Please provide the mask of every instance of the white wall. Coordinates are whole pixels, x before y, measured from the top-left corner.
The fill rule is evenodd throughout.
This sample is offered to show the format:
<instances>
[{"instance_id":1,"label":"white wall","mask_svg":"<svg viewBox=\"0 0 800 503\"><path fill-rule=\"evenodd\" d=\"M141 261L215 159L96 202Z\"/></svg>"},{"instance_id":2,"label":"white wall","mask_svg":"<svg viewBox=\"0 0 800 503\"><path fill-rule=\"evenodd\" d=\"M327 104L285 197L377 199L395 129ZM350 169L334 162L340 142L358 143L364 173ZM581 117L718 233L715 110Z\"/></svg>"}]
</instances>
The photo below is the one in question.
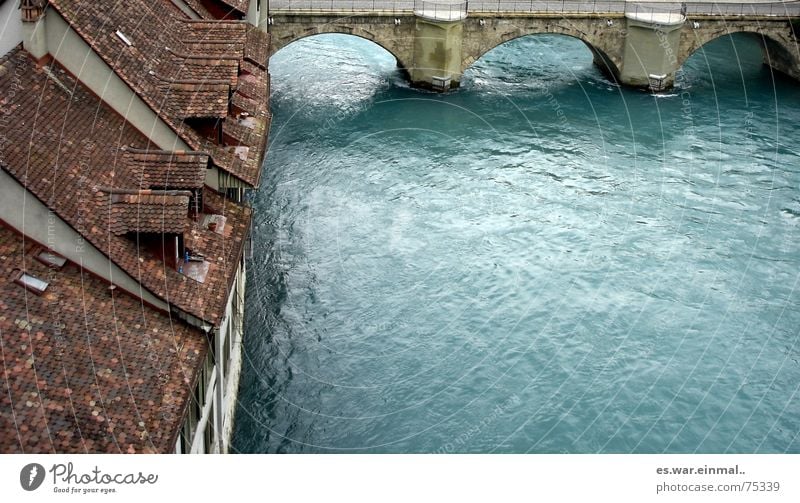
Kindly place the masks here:
<instances>
[{"instance_id":1,"label":"white wall","mask_svg":"<svg viewBox=\"0 0 800 503\"><path fill-rule=\"evenodd\" d=\"M168 310L168 305L157 297L142 288L139 282L116 265L80 235L77 231L62 220L8 173L4 169L0 169L0 218L10 226L31 239L50 248L72 262L80 265L94 274L118 286L124 290L163 310Z\"/></svg>"},{"instance_id":2,"label":"white wall","mask_svg":"<svg viewBox=\"0 0 800 503\"><path fill-rule=\"evenodd\" d=\"M245 20L252 25L258 26L259 22L259 13L258 8L259 0L251 0L249 4L248 11L245 16ZM265 2L268 0L262 0Z\"/></svg>"},{"instance_id":3,"label":"white wall","mask_svg":"<svg viewBox=\"0 0 800 503\"><path fill-rule=\"evenodd\" d=\"M225 315L215 332L213 349L217 363L213 368L208 382L200 416L189 450L191 454L208 453L228 453L233 430L237 401L237 397L242 366L242 351L244 316L244 292L246 283L246 268L237 266L237 271L226 307ZM209 427L213 427L213 440L208 452L205 447L205 430ZM232 346L228 361L220 361L225 351L221 348L231 340ZM234 296L238 296L240 300L236 309L233 302ZM192 413L191 408L188 414Z\"/></svg>"},{"instance_id":4,"label":"white wall","mask_svg":"<svg viewBox=\"0 0 800 503\"><path fill-rule=\"evenodd\" d=\"M246 269L240 267L231 292L231 297L229 305L231 320L231 329L226 338L232 339L232 348L229 356L230 360L225 363L225 383L223 412L222 445L219 450L223 453L228 453L233 432L239 385L241 375L243 350L244 302ZM232 302L233 296L239 296L238 309L233 309ZM227 339L223 344L228 344Z\"/></svg>"},{"instance_id":5,"label":"white wall","mask_svg":"<svg viewBox=\"0 0 800 503\"><path fill-rule=\"evenodd\" d=\"M46 35L48 52L63 66L94 93L141 132L150 138L161 150L191 150L185 142L138 96L128 86L90 47L76 32L71 29L66 21L52 8L48 8L46 15ZM107 35L113 37L113 29Z\"/></svg>"},{"instance_id":6,"label":"white wall","mask_svg":"<svg viewBox=\"0 0 800 503\"><path fill-rule=\"evenodd\" d=\"M19 0L6 0L0 7L0 56L5 55L22 41L22 29L21 14L18 8Z\"/></svg>"}]
</instances>

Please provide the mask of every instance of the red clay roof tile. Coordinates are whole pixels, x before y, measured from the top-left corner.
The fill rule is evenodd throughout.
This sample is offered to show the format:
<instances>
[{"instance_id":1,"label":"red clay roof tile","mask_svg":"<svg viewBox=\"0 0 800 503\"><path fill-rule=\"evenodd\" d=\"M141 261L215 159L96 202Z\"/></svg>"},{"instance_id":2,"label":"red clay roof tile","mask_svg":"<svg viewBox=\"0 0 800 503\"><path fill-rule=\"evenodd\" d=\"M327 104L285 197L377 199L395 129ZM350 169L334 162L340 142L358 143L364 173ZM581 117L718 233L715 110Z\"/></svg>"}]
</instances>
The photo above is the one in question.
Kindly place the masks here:
<instances>
[{"instance_id":1,"label":"red clay roof tile","mask_svg":"<svg viewBox=\"0 0 800 503\"><path fill-rule=\"evenodd\" d=\"M246 14L249 6L250 0L219 0L223 3L235 9L244 14Z\"/></svg>"},{"instance_id":2,"label":"red clay roof tile","mask_svg":"<svg viewBox=\"0 0 800 503\"><path fill-rule=\"evenodd\" d=\"M131 239L115 234L107 194L100 191L100 186L128 189L150 188L150 181L145 186L140 171L128 169L125 148L151 149L147 139L58 67L46 71L38 68L24 51L18 49L0 61L0 91L15 87L16 93L0 92L0 136L6 140L0 147L0 165L57 214L149 291L163 299L168 299L176 307L216 326L223 316L228 295L249 231L252 210L226 200L209 189L203 193L204 204L227 217L226 232L223 236L203 228L187 216L183 221L186 246L208 257L212 263L205 282L201 284L190 280ZM244 162L228 149L217 149L214 155L230 156L224 160L233 165L253 163L252 152Z\"/></svg>"},{"instance_id":3,"label":"red clay roof tile","mask_svg":"<svg viewBox=\"0 0 800 503\"><path fill-rule=\"evenodd\" d=\"M0 397L0 453L79 453L172 452L189 405L200 368L208 349L207 339L202 332L155 310L143 307L140 301L119 290L110 290L105 282L69 263L59 270L53 270L33 258L40 248L0 225L0 334L5 372ZM34 295L8 279L13 269L21 269L50 283L43 295Z\"/></svg>"},{"instance_id":4,"label":"red clay roof tile","mask_svg":"<svg viewBox=\"0 0 800 503\"><path fill-rule=\"evenodd\" d=\"M188 211L190 192L174 192L143 190L137 191L109 191L109 219L111 232L119 236L130 233L183 234Z\"/></svg>"},{"instance_id":5,"label":"red clay roof tile","mask_svg":"<svg viewBox=\"0 0 800 503\"><path fill-rule=\"evenodd\" d=\"M269 55L270 43L270 35L260 30L249 30L247 34L244 50L244 58L249 61L257 65L265 71L267 68L267 63Z\"/></svg>"},{"instance_id":6,"label":"red clay roof tile","mask_svg":"<svg viewBox=\"0 0 800 503\"><path fill-rule=\"evenodd\" d=\"M261 166L266 146L266 128L264 136L251 138L252 163L229 163L225 161L230 157L215 151L225 148L205 138L191 127L182 123L184 119L198 117L225 117L227 105L231 97L230 85L237 85L228 72L223 79L229 84L228 88L211 86L194 89L165 85L165 81L178 81L200 77L199 82L216 73L217 69L197 69L198 61L191 59L197 55L210 60L231 57L242 63L245 59L245 48L248 42L248 32L258 30L242 21L190 20L174 16L158 15L164 3L171 4L170 0L130 0L109 5L101 2L85 0L51 0L50 4L89 45L192 149L209 152L216 165L254 187L260 179ZM259 42L247 49L251 57L260 58L264 36L256 34L249 37ZM130 47L115 34L117 30L131 42ZM142 23L141 18L147 18L148 22Z\"/></svg>"},{"instance_id":7,"label":"red clay roof tile","mask_svg":"<svg viewBox=\"0 0 800 503\"><path fill-rule=\"evenodd\" d=\"M215 19L215 17L203 4L200 0L183 0L189 7L193 11L202 19Z\"/></svg>"},{"instance_id":8,"label":"red clay roof tile","mask_svg":"<svg viewBox=\"0 0 800 503\"><path fill-rule=\"evenodd\" d=\"M204 182L205 174L209 161L208 155L204 153L192 152L173 152L156 150L136 149L129 147L122 147L127 168L133 180L138 180L138 186L143 188L168 190L173 189L202 189Z\"/></svg>"}]
</instances>

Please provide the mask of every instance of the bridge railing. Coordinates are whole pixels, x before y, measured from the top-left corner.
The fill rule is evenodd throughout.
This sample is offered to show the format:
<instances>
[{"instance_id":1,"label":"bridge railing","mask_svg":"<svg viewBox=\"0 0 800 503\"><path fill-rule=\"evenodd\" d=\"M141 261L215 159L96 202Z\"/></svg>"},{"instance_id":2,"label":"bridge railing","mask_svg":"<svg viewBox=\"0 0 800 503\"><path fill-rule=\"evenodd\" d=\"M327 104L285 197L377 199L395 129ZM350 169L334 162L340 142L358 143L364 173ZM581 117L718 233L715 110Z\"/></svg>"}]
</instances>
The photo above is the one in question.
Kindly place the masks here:
<instances>
[{"instance_id":1,"label":"bridge railing","mask_svg":"<svg viewBox=\"0 0 800 503\"><path fill-rule=\"evenodd\" d=\"M304 12L309 11L332 12L389 12L406 15L415 12L428 12L432 10L435 16L444 16L453 15L452 19L461 19L468 14L517 12L546 13L565 13L621 14L638 9L641 13L651 8L651 12L674 13L674 5L682 5L685 15L734 16L763 16L800 17L800 1L772 2L742 2L738 3L724 2L692 2L656 1L590 0L412 0L269 0L269 12Z\"/></svg>"},{"instance_id":2,"label":"bridge railing","mask_svg":"<svg viewBox=\"0 0 800 503\"><path fill-rule=\"evenodd\" d=\"M469 13L535 12L548 13L599 13L620 14L638 10L641 13L647 12L680 15L681 5L685 5L684 13L690 15L737 16L757 15L762 16L779 16L783 17L800 16L800 1L752 2L714 2L646 1L641 2L618 0L469 0Z\"/></svg>"},{"instance_id":3,"label":"bridge railing","mask_svg":"<svg viewBox=\"0 0 800 503\"><path fill-rule=\"evenodd\" d=\"M793 17L800 16L800 2L796 1L789 1L785 2L772 2L766 3L762 2L756 3L751 2L733 3L686 2L686 12L690 15L745 16L770 16Z\"/></svg>"},{"instance_id":4,"label":"bridge railing","mask_svg":"<svg viewBox=\"0 0 800 503\"><path fill-rule=\"evenodd\" d=\"M465 19L468 14L468 0L455 0L451 1L445 0L414 0L414 14L423 18L439 21L453 21Z\"/></svg>"},{"instance_id":5,"label":"bridge railing","mask_svg":"<svg viewBox=\"0 0 800 503\"><path fill-rule=\"evenodd\" d=\"M618 0L492 0L471 0L469 4L469 13L476 13L525 12L546 13L624 13L626 1Z\"/></svg>"},{"instance_id":6,"label":"bridge railing","mask_svg":"<svg viewBox=\"0 0 800 503\"><path fill-rule=\"evenodd\" d=\"M411 14L415 7L415 0L269 0L269 12L304 12L308 11L331 12L390 12L400 14Z\"/></svg>"}]
</instances>

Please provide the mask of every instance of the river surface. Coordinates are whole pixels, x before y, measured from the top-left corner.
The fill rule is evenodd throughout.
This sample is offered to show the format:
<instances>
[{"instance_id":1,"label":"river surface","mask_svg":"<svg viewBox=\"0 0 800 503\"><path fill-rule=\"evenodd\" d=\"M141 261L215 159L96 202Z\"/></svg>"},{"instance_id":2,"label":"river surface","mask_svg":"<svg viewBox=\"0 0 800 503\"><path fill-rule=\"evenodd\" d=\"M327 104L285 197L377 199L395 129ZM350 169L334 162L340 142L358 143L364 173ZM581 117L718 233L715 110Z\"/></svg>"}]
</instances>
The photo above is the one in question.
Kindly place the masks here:
<instances>
[{"instance_id":1,"label":"river surface","mask_svg":"<svg viewBox=\"0 0 800 503\"><path fill-rule=\"evenodd\" d=\"M255 196L254 255L249 264L243 367L233 452L490 452L585 453L800 452L800 87L764 68L756 41L744 36L716 40L687 61L672 92L659 96L613 86L592 64L590 51L579 41L561 36L527 36L492 50L467 71L460 89L445 96L408 89L390 54L364 40L339 34L307 38L279 51L271 61L273 123L261 187Z\"/></svg>"}]
</instances>

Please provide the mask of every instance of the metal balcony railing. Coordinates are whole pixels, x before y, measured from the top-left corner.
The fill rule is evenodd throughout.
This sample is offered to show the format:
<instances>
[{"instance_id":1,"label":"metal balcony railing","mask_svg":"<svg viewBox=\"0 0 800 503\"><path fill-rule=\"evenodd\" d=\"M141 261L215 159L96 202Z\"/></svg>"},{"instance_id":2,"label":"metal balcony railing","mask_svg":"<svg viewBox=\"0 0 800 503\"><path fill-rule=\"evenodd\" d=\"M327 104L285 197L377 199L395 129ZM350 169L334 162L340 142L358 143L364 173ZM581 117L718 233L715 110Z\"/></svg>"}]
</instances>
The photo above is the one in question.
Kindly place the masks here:
<instances>
[{"instance_id":1,"label":"metal balcony railing","mask_svg":"<svg viewBox=\"0 0 800 503\"><path fill-rule=\"evenodd\" d=\"M414 14L420 17L437 21L455 21L465 19L468 14L468 1L454 0L450 1L446 0L414 0Z\"/></svg>"},{"instance_id":2,"label":"metal balcony railing","mask_svg":"<svg viewBox=\"0 0 800 503\"><path fill-rule=\"evenodd\" d=\"M656 3L652 2L646 3L630 2L626 2L625 9L626 16L637 20L666 25L671 25L681 23L685 21L687 8L686 4L681 2L662 2Z\"/></svg>"}]
</instances>

